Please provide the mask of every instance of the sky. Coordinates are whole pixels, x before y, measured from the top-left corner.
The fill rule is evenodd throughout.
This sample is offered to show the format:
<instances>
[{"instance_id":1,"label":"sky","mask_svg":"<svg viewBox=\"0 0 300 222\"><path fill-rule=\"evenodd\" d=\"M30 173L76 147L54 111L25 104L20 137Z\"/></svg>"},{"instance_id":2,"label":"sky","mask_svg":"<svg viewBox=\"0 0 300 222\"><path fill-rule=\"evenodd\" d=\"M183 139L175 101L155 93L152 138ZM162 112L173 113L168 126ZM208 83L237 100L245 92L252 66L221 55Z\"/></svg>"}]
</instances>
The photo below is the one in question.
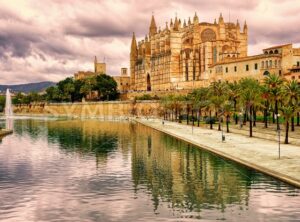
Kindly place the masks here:
<instances>
[{"instance_id":1,"label":"sky","mask_svg":"<svg viewBox=\"0 0 300 222\"><path fill-rule=\"evenodd\" d=\"M151 16L155 15L157 26L165 27L165 22L177 16L183 20L193 16L197 12L200 22L213 22L222 12L225 22L236 22L237 18L242 25L247 19L249 38L249 55L261 53L262 49L274 45L289 43L294 43L296 47L300 47L300 35L299 22L300 0L249 0L245 1L239 0L155 0L147 1L141 0L33 0L0 0L0 84L15 84L45 81L59 81L69 76L80 70L86 71L93 70L94 55L101 62L105 60L107 64L107 74L119 76L121 67L129 67L129 56L132 33L135 32L138 40L145 37L148 32Z\"/></svg>"}]
</instances>

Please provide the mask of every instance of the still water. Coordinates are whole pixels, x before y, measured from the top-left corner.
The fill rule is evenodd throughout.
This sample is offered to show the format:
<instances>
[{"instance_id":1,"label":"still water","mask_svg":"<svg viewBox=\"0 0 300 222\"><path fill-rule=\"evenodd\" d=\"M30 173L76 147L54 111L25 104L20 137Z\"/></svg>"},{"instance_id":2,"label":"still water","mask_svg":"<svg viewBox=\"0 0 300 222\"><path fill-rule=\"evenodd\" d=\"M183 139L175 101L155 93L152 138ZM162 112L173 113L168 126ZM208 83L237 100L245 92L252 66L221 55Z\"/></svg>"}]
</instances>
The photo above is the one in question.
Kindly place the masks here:
<instances>
[{"instance_id":1,"label":"still water","mask_svg":"<svg viewBox=\"0 0 300 222\"><path fill-rule=\"evenodd\" d=\"M14 135L3 138L0 144L0 221L24 222L29 221L107 221L216 221L220 220L231 221L300 221L300 194L298 189L259 173L213 155L171 137L138 124L123 122L103 122L95 120L42 120L24 119L14 121Z\"/></svg>"}]
</instances>

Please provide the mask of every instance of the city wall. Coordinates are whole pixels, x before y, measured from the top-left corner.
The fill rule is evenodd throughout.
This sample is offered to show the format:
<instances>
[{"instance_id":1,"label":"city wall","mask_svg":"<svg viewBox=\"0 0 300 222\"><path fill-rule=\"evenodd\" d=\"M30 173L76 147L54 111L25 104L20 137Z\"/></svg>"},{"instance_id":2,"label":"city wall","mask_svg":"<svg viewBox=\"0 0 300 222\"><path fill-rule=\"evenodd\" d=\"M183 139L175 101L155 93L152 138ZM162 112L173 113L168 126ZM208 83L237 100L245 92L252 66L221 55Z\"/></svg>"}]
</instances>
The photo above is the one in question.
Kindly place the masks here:
<instances>
[{"instance_id":1,"label":"city wall","mask_svg":"<svg viewBox=\"0 0 300 222\"><path fill-rule=\"evenodd\" d=\"M29 115L37 115L62 116L81 118L127 118L133 116L156 117L161 116L161 110L159 101L111 101L109 102L95 102L73 103L45 103L25 105L16 105L14 108L14 113L18 114Z\"/></svg>"}]
</instances>

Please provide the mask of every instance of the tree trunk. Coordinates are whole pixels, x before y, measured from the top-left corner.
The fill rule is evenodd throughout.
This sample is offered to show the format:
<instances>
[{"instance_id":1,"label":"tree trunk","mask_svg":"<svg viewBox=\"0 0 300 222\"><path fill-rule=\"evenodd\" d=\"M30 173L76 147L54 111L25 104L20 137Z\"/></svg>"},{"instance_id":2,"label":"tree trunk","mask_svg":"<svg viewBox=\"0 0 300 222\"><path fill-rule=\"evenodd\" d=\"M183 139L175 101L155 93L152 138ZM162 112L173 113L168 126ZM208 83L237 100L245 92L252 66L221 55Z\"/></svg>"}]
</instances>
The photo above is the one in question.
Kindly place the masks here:
<instances>
[{"instance_id":1,"label":"tree trunk","mask_svg":"<svg viewBox=\"0 0 300 222\"><path fill-rule=\"evenodd\" d=\"M209 115L210 129L214 129L213 128L212 115L210 110Z\"/></svg>"},{"instance_id":2,"label":"tree trunk","mask_svg":"<svg viewBox=\"0 0 300 222\"><path fill-rule=\"evenodd\" d=\"M199 109L198 113L198 117L197 124L199 128L200 125L201 111L201 109Z\"/></svg>"},{"instance_id":3,"label":"tree trunk","mask_svg":"<svg viewBox=\"0 0 300 222\"><path fill-rule=\"evenodd\" d=\"M297 112L297 126L300 126L300 112Z\"/></svg>"},{"instance_id":4,"label":"tree trunk","mask_svg":"<svg viewBox=\"0 0 300 222\"><path fill-rule=\"evenodd\" d=\"M218 119L218 126L218 131L221 131L221 116L218 118L218 114L216 111L216 119Z\"/></svg>"},{"instance_id":5,"label":"tree trunk","mask_svg":"<svg viewBox=\"0 0 300 222\"><path fill-rule=\"evenodd\" d=\"M250 107L250 115L249 122L250 136L251 138L253 135L252 129L253 131L252 126L252 107Z\"/></svg>"},{"instance_id":6,"label":"tree trunk","mask_svg":"<svg viewBox=\"0 0 300 222\"><path fill-rule=\"evenodd\" d=\"M289 127L289 122L287 119L286 123L286 127L285 140L285 144L286 144L290 143L288 141Z\"/></svg>"},{"instance_id":7,"label":"tree trunk","mask_svg":"<svg viewBox=\"0 0 300 222\"><path fill-rule=\"evenodd\" d=\"M237 126L238 122L238 116L235 112L235 123Z\"/></svg>"},{"instance_id":8,"label":"tree trunk","mask_svg":"<svg viewBox=\"0 0 300 222\"><path fill-rule=\"evenodd\" d=\"M256 109L253 108L253 127L256 127Z\"/></svg>"},{"instance_id":9,"label":"tree trunk","mask_svg":"<svg viewBox=\"0 0 300 222\"><path fill-rule=\"evenodd\" d=\"M179 109L178 114L179 123L182 123L181 118L181 113Z\"/></svg>"},{"instance_id":10,"label":"tree trunk","mask_svg":"<svg viewBox=\"0 0 300 222\"><path fill-rule=\"evenodd\" d=\"M279 123L278 110L278 102L276 99L275 104L275 111L277 115L276 122L277 126L277 130L281 129L279 127Z\"/></svg>"},{"instance_id":11,"label":"tree trunk","mask_svg":"<svg viewBox=\"0 0 300 222\"><path fill-rule=\"evenodd\" d=\"M275 113L273 111L272 116L273 125L275 122Z\"/></svg>"},{"instance_id":12,"label":"tree trunk","mask_svg":"<svg viewBox=\"0 0 300 222\"><path fill-rule=\"evenodd\" d=\"M265 128L268 128L268 123L267 114L268 110L266 109L264 109L264 124Z\"/></svg>"},{"instance_id":13,"label":"tree trunk","mask_svg":"<svg viewBox=\"0 0 300 222\"><path fill-rule=\"evenodd\" d=\"M192 124L194 127L194 108L192 108Z\"/></svg>"},{"instance_id":14,"label":"tree trunk","mask_svg":"<svg viewBox=\"0 0 300 222\"><path fill-rule=\"evenodd\" d=\"M189 125L189 113L190 109L188 105L187 107L187 125Z\"/></svg>"},{"instance_id":15,"label":"tree trunk","mask_svg":"<svg viewBox=\"0 0 300 222\"><path fill-rule=\"evenodd\" d=\"M291 131L294 132L295 130L294 117L295 116L292 116L291 121Z\"/></svg>"},{"instance_id":16,"label":"tree trunk","mask_svg":"<svg viewBox=\"0 0 300 222\"><path fill-rule=\"evenodd\" d=\"M246 125L247 117L247 115L246 110L244 114L243 124Z\"/></svg>"},{"instance_id":17,"label":"tree trunk","mask_svg":"<svg viewBox=\"0 0 300 222\"><path fill-rule=\"evenodd\" d=\"M229 128L230 117L228 114L226 117L226 123L227 133L231 132L229 130Z\"/></svg>"}]
</instances>

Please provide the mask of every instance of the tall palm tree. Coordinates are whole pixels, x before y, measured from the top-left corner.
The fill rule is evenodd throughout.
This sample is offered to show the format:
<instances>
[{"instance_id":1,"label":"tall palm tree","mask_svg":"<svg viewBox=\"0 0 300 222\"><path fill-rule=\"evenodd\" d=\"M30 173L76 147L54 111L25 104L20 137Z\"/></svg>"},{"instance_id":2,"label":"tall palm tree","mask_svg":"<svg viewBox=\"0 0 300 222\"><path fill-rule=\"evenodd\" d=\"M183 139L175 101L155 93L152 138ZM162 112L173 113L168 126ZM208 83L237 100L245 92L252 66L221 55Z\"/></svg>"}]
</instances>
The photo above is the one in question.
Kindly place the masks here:
<instances>
[{"instance_id":1,"label":"tall palm tree","mask_svg":"<svg viewBox=\"0 0 300 222\"><path fill-rule=\"evenodd\" d=\"M267 87L270 97L274 103L275 113L277 116L278 114L278 104L281 98L282 94L282 87L284 82L281 76L275 74L271 74L267 76L266 77L264 81L266 87ZM279 118L276 118L277 122L277 130L279 130Z\"/></svg>"},{"instance_id":2,"label":"tall palm tree","mask_svg":"<svg viewBox=\"0 0 300 222\"><path fill-rule=\"evenodd\" d=\"M262 92L262 99L263 99L262 101L263 105L261 106L263 106L264 122L265 128L268 128L268 119L270 104L269 105L270 96L268 88L264 85L261 86Z\"/></svg>"},{"instance_id":3,"label":"tall palm tree","mask_svg":"<svg viewBox=\"0 0 300 222\"><path fill-rule=\"evenodd\" d=\"M284 98L289 100L289 104L296 109L298 105L300 90L300 88L297 81L296 80L292 80L287 82L286 83L284 86L284 90L285 96ZM291 131L293 131L295 130L294 123L294 114L291 118Z\"/></svg>"},{"instance_id":4,"label":"tall palm tree","mask_svg":"<svg viewBox=\"0 0 300 222\"><path fill-rule=\"evenodd\" d=\"M295 107L294 107L287 103L283 104L280 108L280 110L285 120L285 144L286 144L290 143L288 142L289 128L289 121L294 114L295 112Z\"/></svg>"},{"instance_id":5,"label":"tall palm tree","mask_svg":"<svg viewBox=\"0 0 300 222\"><path fill-rule=\"evenodd\" d=\"M249 132L251 138L253 135L253 115L255 106L259 106L262 96L261 98L262 93L260 85L258 81L252 78L243 78L245 79L241 79L239 83L240 87L241 102L242 104L245 108L246 112L249 112Z\"/></svg>"},{"instance_id":6,"label":"tall palm tree","mask_svg":"<svg viewBox=\"0 0 300 222\"><path fill-rule=\"evenodd\" d=\"M202 88L196 89L191 93L191 94L193 101L193 108L194 106L195 110L199 110L198 111L197 124L199 128L202 114L202 110L208 106L208 93L209 89L205 87Z\"/></svg>"},{"instance_id":7,"label":"tall palm tree","mask_svg":"<svg viewBox=\"0 0 300 222\"><path fill-rule=\"evenodd\" d=\"M234 110L235 122L237 125L238 123L237 106L240 95L239 92L239 84L236 82L232 82L234 83L228 83L228 92L229 100L232 101Z\"/></svg>"},{"instance_id":8,"label":"tall palm tree","mask_svg":"<svg viewBox=\"0 0 300 222\"><path fill-rule=\"evenodd\" d=\"M228 100L224 102L222 106L223 114L226 120L226 130L228 134L230 132L229 129L230 118L233 112L234 114L235 112L234 103L232 101Z\"/></svg>"},{"instance_id":9,"label":"tall palm tree","mask_svg":"<svg viewBox=\"0 0 300 222\"><path fill-rule=\"evenodd\" d=\"M216 117L219 119L218 124L218 130L221 131L221 115L218 114L222 113L221 107L223 103L227 100L228 96L228 85L224 82L212 82L209 88L210 90L209 94L211 103L213 106L214 110L216 113Z\"/></svg>"}]
</instances>

